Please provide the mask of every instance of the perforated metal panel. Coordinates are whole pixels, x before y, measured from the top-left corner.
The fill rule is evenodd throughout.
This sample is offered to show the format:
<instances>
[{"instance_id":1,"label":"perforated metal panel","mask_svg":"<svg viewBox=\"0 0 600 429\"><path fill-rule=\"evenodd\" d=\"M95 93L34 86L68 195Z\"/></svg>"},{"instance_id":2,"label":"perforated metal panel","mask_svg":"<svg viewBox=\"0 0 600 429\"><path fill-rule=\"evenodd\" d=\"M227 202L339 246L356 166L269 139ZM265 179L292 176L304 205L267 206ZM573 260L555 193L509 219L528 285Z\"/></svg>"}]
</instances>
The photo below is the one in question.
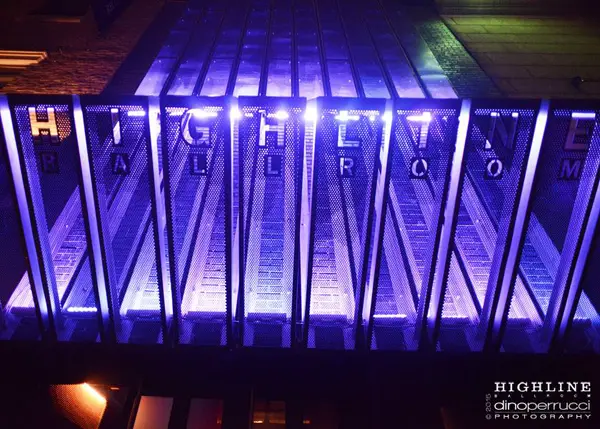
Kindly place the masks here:
<instances>
[{"instance_id":1,"label":"perforated metal panel","mask_svg":"<svg viewBox=\"0 0 600 429\"><path fill-rule=\"evenodd\" d=\"M26 260L25 248L23 240L23 231L21 225L13 181L12 179L8 153L3 134L2 127L0 127L0 243L2 243L2 258L0 258L0 270L3 279L0 285L0 339L20 339L33 340L39 338L40 333L38 320L35 313L28 311L25 317L21 317L17 307L13 312L11 307L7 305L11 297L24 279L28 279L28 271L29 267ZM29 290L29 294L33 293Z\"/></svg>"},{"instance_id":2,"label":"perforated metal panel","mask_svg":"<svg viewBox=\"0 0 600 429\"><path fill-rule=\"evenodd\" d=\"M228 191L231 185L231 150L229 108L224 99L183 99L165 98L161 107L162 125L162 137L165 177L171 282L173 288L175 312L180 314L179 342L203 345L225 345L228 337L226 327L230 326L231 278L231 236L230 195Z\"/></svg>"},{"instance_id":3,"label":"perforated metal panel","mask_svg":"<svg viewBox=\"0 0 600 429\"><path fill-rule=\"evenodd\" d=\"M304 138L304 99L264 99L240 99L241 117L239 123L239 161L241 165L241 204L243 208L243 262L244 319L245 323L244 345L290 347L292 313L297 291L299 255L299 226Z\"/></svg>"},{"instance_id":4,"label":"perforated metal panel","mask_svg":"<svg viewBox=\"0 0 600 429\"><path fill-rule=\"evenodd\" d=\"M377 163L382 137L384 100L366 100L320 99L317 117L314 157L311 218L311 233L308 251L309 258L308 273L309 306L304 335L309 347L326 348L353 348L357 306L364 280L368 244L371 227Z\"/></svg>"},{"instance_id":5,"label":"perforated metal panel","mask_svg":"<svg viewBox=\"0 0 600 429\"><path fill-rule=\"evenodd\" d=\"M362 348L363 331L372 349L414 350L434 343L439 351L469 351L501 347L506 352L600 351L600 294L582 282L585 265L594 264L592 242L600 215L600 108L592 103L553 102L549 115L546 103L503 100L464 102L459 127L459 100L397 100L392 111L384 113L385 100L327 98L306 109L304 99L276 98L163 98L160 128L156 123L158 99L134 98L116 101L84 96L82 116L78 97L44 98L0 97L3 131L15 136L0 147L0 239L5 257L0 261L4 283L0 290L1 338L30 339L56 331L60 340L96 341L114 319L119 341L152 343L163 340L166 331L187 344L287 347L298 339L311 348ZM167 218L168 253L155 245L163 237L158 220ZM167 331L167 302L175 304L175 325ZM168 268L174 290L160 273L159 266ZM160 206L163 186L168 209L165 216ZM13 191L23 189L17 210ZM99 326L110 308L109 324ZM451 197L458 191L456 211ZM416 333L426 326L427 338ZM21 236L29 239L25 253ZM466 141L463 159L459 143Z\"/></svg>"},{"instance_id":6,"label":"perforated metal panel","mask_svg":"<svg viewBox=\"0 0 600 429\"><path fill-rule=\"evenodd\" d=\"M385 188L384 214L380 242L379 270L372 277L374 296L372 349L401 349L414 350L419 346L415 333L419 301L425 299L433 275L444 201L446 195L449 177L449 170L455 146L460 103L455 101L445 102L434 101L422 102L399 101L395 104L389 153L389 177Z\"/></svg>"},{"instance_id":7,"label":"perforated metal panel","mask_svg":"<svg viewBox=\"0 0 600 429\"><path fill-rule=\"evenodd\" d=\"M102 254L112 309L119 341L150 343L162 342L161 315L161 295L162 285L155 242L156 227L152 193L152 173L146 99L134 99L124 104L98 104L102 100L84 99L83 107L89 156L91 164L98 222L101 233Z\"/></svg>"},{"instance_id":8,"label":"perforated metal panel","mask_svg":"<svg viewBox=\"0 0 600 429\"><path fill-rule=\"evenodd\" d=\"M456 227L446 281L439 342L438 346L443 350L482 350L486 327L481 325L483 335L477 336L476 328L480 321L485 325L493 304L496 291L499 271L504 269L503 264L507 254L519 197L522 188L525 168L530 151L537 110L540 102L510 103L473 101L472 109L465 151L461 193L456 216ZM515 321L527 320L538 317L527 292L523 276L519 273L516 287L519 304L509 316Z\"/></svg>"},{"instance_id":9,"label":"perforated metal panel","mask_svg":"<svg viewBox=\"0 0 600 429\"><path fill-rule=\"evenodd\" d=\"M511 328L510 323L504 336L503 350L510 352L546 352L556 337L570 319L570 309L574 312L572 338L579 338L580 348L598 350L598 303L593 304L585 291L581 295L578 308L575 295L577 285L573 283L573 275L577 265L583 237L588 224L589 215L599 178L600 166L600 111L597 106L582 104L581 108L562 102L553 102L546 129L530 206L531 210L519 267L531 286L531 294L539 317L523 325ZM511 306L511 313L515 313L519 300L517 288Z\"/></svg>"},{"instance_id":10,"label":"perforated metal panel","mask_svg":"<svg viewBox=\"0 0 600 429\"><path fill-rule=\"evenodd\" d=\"M16 124L18 143L27 177L26 184L27 192L33 208L34 232L37 236L40 260L43 265L44 280L56 323L59 339L77 341L98 341L97 298L93 280L87 236L87 227L83 209L80 176L81 166L75 131L72 120L70 98L44 99L28 99L14 98L12 102ZM9 301L11 307L34 313L34 305L29 286L29 279L25 275Z\"/></svg>"}]
</instances>

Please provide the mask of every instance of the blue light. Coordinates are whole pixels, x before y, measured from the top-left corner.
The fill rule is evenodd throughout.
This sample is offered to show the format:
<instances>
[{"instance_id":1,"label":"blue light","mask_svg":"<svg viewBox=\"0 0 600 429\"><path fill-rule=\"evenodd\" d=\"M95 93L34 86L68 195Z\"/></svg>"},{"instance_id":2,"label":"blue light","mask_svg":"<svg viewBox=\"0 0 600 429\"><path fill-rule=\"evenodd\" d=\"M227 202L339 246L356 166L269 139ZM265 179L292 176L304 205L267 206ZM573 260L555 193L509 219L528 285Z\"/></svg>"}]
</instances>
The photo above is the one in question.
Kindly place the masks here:
<instances>
[{"instance_id":1,"label":"blue light","mask_svg":"<svg viewBox=\"0 0 600 429\"><path fill-rule=\"evenodd\" d=\"M432 326L462 323L472 326L485 324L483 307L487 299L488 281L480 276L474 279L474 268L489 269L498 254L493 244L503 236L489 214L483 212L489 202L483 201L464 203L465 195L475 195L474 180L464 173L473 165L467 157L467 135L473 128L470 100L464 100L458 116L460 103L439 106L437 101L421 101L416 105L398 100L373 108L372 100L342 102L338 99L327 99L311 102L308 109L295 104L296 100L262 99L233 98L213 104L200 99L200 107L191 107L198 99L178 101L162 111L162 119L168 121L162 131L160 125L161 99L150 96L147 111L145 101L137 107L112 103L103 108L106 115L107 133L98 144L90 135L92 121L76 96L73 100L73 132L77 137L82 175L83 195L89 227L90 262L96 272L98 302L80 300L63 304L63 316L79 318L99 312L107 326L124 319L140 316L201 325L207 320L218 320L225 326L225 317L231 313L252 326L270 318L284 325L292 319L292 306L286 307L285 302L295 299L298 306L297 321L318 324L325 326L330 320L351 327L358 319L372 326L393 326L413 329L404 335L415 349L415 331L420 326L426 326L428 336L433 334ZM142 146L150 154L144 165L153 178L152 198L159 221L158 231L143 232L155 241L160 250L155 262L161 264L163 277L160 301L155 281L152 297L149 290L125 285L124 298L112 307L106 268L102 260L106 239L99 241L106 215L99 206L98 190L92 186L94 178L90 166L96 155L87 147L97 145L122 152L131 137L131 123L143 130L141 121L120 121L117 134L114 121L120 114L131 117L149 118L151 149ZM524 176L518 180L523 185L507 204L514 204L514 212L511 216L511 234L505 242L506 256L502 261L505 272L523 269L516 257L521 248L522 236L529 234L543 235L543 240L554 240L531 208L531 199L536 192L534 179L540 175L536 164L543 162L542 147L545 123L551 119L546 101L539 111L537 123L527 144L526 165L516 164ZM526 295L526 274L518 274L514 286L510 276L499 278L493 313L489 313L488 335L497 335L503 326L525 324L538 329L548 320L549 306L533 290L532 296ZM564 307L554 317L558 335L564 335L571 320L589 321L595 318L594 301L583 292L579 298L579 287L591 240L592 226L600 215L599 193L595 193L590 203L590 224L583 224L581 253L575 260ZM7 301L5 308L15 314L32 314L37 304L48 318L47 299L34 301L34 295L47 294L50 288L61 300L72 277L57 279L48 287L32 272L32 285L29 276L23 277ZM166 235L165 224L168 219L164 206L165 180L172 180L171 186L181 187L173 203L190 221L176 240ZM290 251L278 257L280 242L294 240L296 226L299 230L298 289L280 285L281 278L271 275L292 270L288 264L281 269L281 260L292 260ZM371 258L386 258L385 281L381 284L374 281L375 262L369 261L362 298L355 296L352 286L357 265L365 248ZM466 211L470 224L489 260L476 259L481 255L465 254L460 232L452 226L458 210ZM181 115L196 119L196 127L207 127L221 134L210 141L212 145L181 145ZM20 162L11 150L21 156L11 125L11 107L5 102L0 109L13 176L21 177ZM187 277L185 288L172 294L168 276L168 240L178 241L184 250L172 260ZM376 159L375 176L367 181L376 185L373 193L363 191L365 180L360 184L350 175L341 180L340 169L371 161L371 155ZM419 179L407 163L416 158L426 169L432 166L435 150L443 157L444 173L429 182ZM327 223L327 232L318 232L320 241L315 251L328 254L312 265L311 282L307 281L311 219L320 228ZM498 110L486 109L483 119L491 117L509 122L513 117L534 122L535 109L529 108L533 113L514 112L507 106ZM224 261L225 245L221 243L225 229L221 226L227 201L233 225L229 249L234 248ZM240 191L248 193L244 201L252 201L252 207L244 207L251 219L240 229L236 203ZM367 215L373 215L373 236L368 246L360 244L359 230L367 222ZM418 245L433 251L432 276L425 286L424 251L415 250ZM597 118L596 112L562 110L561 117L590 120ZM34 229L29 237L25 234L30 261L35 269L35 256L38 251L34 242L37 233ZM25 230L29 212L25 196L19 198L19 183L16 179L17 196ZM149 258L136 258L126 263L138 270L157 270L149 265ZM287 144L289 138L304 139L305 154L290 158L291 150L301 145ZM299 182L297 204L277 196ZM374 154L366 155L364 142L376 135L382 143ZM54 222L53 229L70 232L74 219L64 217ZM198 154L206 157L201 163L214 163L190 172L190 158ZM163 170L165 143L170 145L169 170ZM564 259L556 244L547 242L547 248L554 247L549 257ZM473 296L469 296L462 282L467 275L473 286ZM389 261L405 252L404 268ZM245 245L247 254L240 260L234 250ZM130 199L124 200L116 187L116 201L125 201L121 207L129 207ZM426 246L436 233L439 240L436 248ZM241 173L245 176L244 189L235 187ZM211 266L217 252L222 260L218 268ZM252 155L248 147L255 138L257 152ZM230 194L225 195L225 180L231 180ZM278 216L282 217L286 229L281 233ZM207 174L216 164L219 176ZM424 305L425 288L430 290L428 303ZM30 109L23 112L38 115L41 109ZM416 234L429 234L422 244ZM347 269L343 266L351 256L353 266ZM342 143L328 140L343 134ZM566 235L573 238L577 227L572 227ZM409 280L415 296L406 293ZM468 334L470 348L478 341ZM225 269L232 271L230 280L225 279ZM399 179L396 169L400 163L403 167ZM588 157L597 161L595 148ZM452 247L452 239L459 240L455 251ZM437 275L445 270L450 269L447 277ZM314 205L312 200L320 193L319 202ZM392 243L390 237L401 237L397 243ZM236 272L244 266L244 278ZM581 182L590 187L587 175ZM365 207L370 197L373 209ZM188 270L186 258L194 261ZM380 304L380 294L385 294L384 304ZM373 250L380 239L381 250ZM244 312L238 312L240 304L244 302ZM152 207L147 201L143 201L149 212ZM443 205L437 205L440 198L446 198ZM314 215L313 210L325 212L319 216ZM397 213L401 216L386 214L386 210ZM268 134L268 144L264 138L264 128ZM386 171L394 172L387 181ZM253 164L264 157L264 164ZM415 225L423 226L423 230L416 231ZM415 199L411 206L405 198ZM294 284L285 278L282 284ZM567 312L576 313L573 320ZM297 215L297 225L291 221ZM537 303L542 314L533 306ZM400 146L391 151L392 144Z\"/></svg>"},{"instance_id":2,"label":"blue light","mask_svg":"<svg viewBox=\"0 0 600 429\"><path fill-rule=\"evenodd\" d=\"M196 118L203 119L210 118L214 118L218 116L217 112L213 111L209 111L202 109L192 109L188 112L190 113Z\"/></svg>"},{"instance_id":3,"label":"blue light","mask_svg":"<svg viewBox=\"0 0 600 429\"><path fill-rule=\"evenodd\" d=\"M241 114L240 110L236 107L232 107L230 110L230 118L234 120L236 120L240 119L242 115Z\"/></svg>"},{"instance_id":4,"label":"blue light","mask_svg":"<svg viewBox=\"0 0 600 429\"><path fill-rule=\"evenodd\" d=\"M406 319L409 317L405 314L376 314L372 316L374 317L372 318L379 319Z\"/></svg>"},{"instance_id":5,"label":"blue light","mask_svg":"<svg viewBox=\"0 0 600 429\"><path fill-rule=\"evenodd\" d=\"M66 312L73 313L94 313L98 310L97 309L96 307L68 307Z\"/></svg>"},{"instance_id":6,"label":"blue light","mask_svg":"<svg viewBox=\"0 0 600 429\"><path fill-rule=\"evenodd\" d=\"M144 117L146 116L146 112L142 110L133 110L127 112L128 116L133 117Z\"/></svg>"},{"instance_id":7,"label":"blue light","mask_svg":"<svg viewBox=\"0 0 600 429\"><path fill-rule=\"evenodd\" d=\"M271 117L273 117L279 120L286 120L289 118L289 114L287 112L283 111L279 111L274 114L270 114L266 116Z\"/></svg>"},{"instance_id":8,"label":"blue light","mask_svg":"<svg viewBox=\"0 0 600 429\"><path fill-rule=\"evenodd\" d=\"M572 118L578 119L582 119L593 120L596 118L596 114L592 112L573 112L572 114Z\"/></svg>"},{"instance_id":9,"label":"blue light","mask_svg":"<svg viewBox=\"0 0 600 429\"><path fill-rule=\"evenodd\" d=\"M339 120L343 122L350 121L355 121L360 119L360 116L356 115L350 115L349 116L348 111L340 111L339 115L336 115L334 119Z\"/></svg>"},{"instance_id":10,"label":"blue light","mask_svg":"<svg viewBox=\"0 0 600 429\"><path fill-rule=\"evenodd\" d=\"M306 121L311 122L316 122L317 120L317 110L314 108L310 108L310 107L306 109L304 117Z\"/></svg>"},{"instance_id":11,"label":"blue light","mask_svg":"<svg viewBox=\"0 0 600 429\"><path fill-rule=\"evenodd\" d=\"M73 96L73 114L77 139L77 143L79 148L83 187L89 225L92 250L93 250L93 262L96 272L97 286L99 290L99 303L104 326L108 326L110 322L110 312L108 298L109 294L106 280L104 275L104 271L100 238L100 233L98 227L98 222L90 166L90 162L88 156L87 141L84 118L79 96Z\"/></svg>"},{"instance_id":12,"label":"blue light","mask_svg":"<svg viewBox=\"0 0 600 429\"><path fill-rule=\"evenodd\" d=\"M423 112L422 115L418 116L408 116L406 119L409 121L414 122L429 123L431 120L431 113L429 112Z\"/></svg>"},{"instance_id":13,"label":"blue light","mask_svg":"<svg viewBox=\"0 0 600 429\"><path fill-rule=\"evenodd\" d=\"M31 288L35 289L37 297L44 297L41 266L37 254L35 242L35 234L30 216L30 209L27 199L23 172L20 164L16 137L11 115L8 99L4 96L0 96L0 116L4 132L4 136L7 147L7 152L10 164L17 200L18 207L33 281L33 285L28 286L28 279L25 275L17 287L8 304L8 309L11 309L18 301L22 302L25 297L24 308L32 308L34 304ZM38 306L46 329L49 324L49 311L44 299L38 299Z\"/></svg>"}]
</instances>

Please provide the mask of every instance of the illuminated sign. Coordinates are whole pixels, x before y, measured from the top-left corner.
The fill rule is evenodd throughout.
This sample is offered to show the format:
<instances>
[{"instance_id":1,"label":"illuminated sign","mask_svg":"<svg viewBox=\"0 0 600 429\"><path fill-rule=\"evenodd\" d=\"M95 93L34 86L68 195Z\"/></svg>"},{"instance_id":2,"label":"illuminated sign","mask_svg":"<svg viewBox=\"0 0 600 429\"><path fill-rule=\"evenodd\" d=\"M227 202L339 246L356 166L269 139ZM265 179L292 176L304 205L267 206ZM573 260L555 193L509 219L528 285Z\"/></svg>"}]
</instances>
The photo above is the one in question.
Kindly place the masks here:
<instances>
[{"instance_id":1,"label":"illuminated sign","mask_svg":"<svg viewBox=\"0 0 600 429\"><path fill-rule=\"evenodd\" d=\"M192 146L209 148L211 145L211 136L210 119L217 116L216 112L208 112L201 109L189 109L184 112L182 116L180 129L183 140L188 144Z\"/></svg>"},{"instance_id":2,"label":"illuminated sign","mask_svg":"<svg viewBox=\"0 0 600 429\"><path fill-rule=\"evenodd\" d=\"M225 334L231 301L231 195L225 192L232 184L230 129L229 108L224 99L166 98L161 101L161 123L162 165L164 169L164 181L169 252L169 269L175 309L182 321L177 333L179 341L194 344L217 345L224 343L229 334Z\"/></svg>"},{"instance_id":3,"label":"illuminated sign","mask_svg":"<svg viewBox=\"0 0 600 429\"><path fill-rule=\"evenodd\" d=\"M259 147L267 147L267 136L272 136L276 147L285 147L285 128L286 120L290 117L287 113L282 111L272 114L267 114L264 110L259 112L260 121L259 136L258 143Z\"/></svg>"},{"instance_id":4,"label":"illuminated sign","mask_svg":"<svg viewBox=\"0 0 600 429\"><path fill-rule=\"evenodd\" d=\"M588 151L590 141L594 130L595 122L595 113L585 113L576 112L572 113L568 131L564 146L564 150L569 151Z\"/></svg>"},{"instance_id":5,"label":"illuminated sign","mask_svg":"<svg viewBox=\"0 0 600 429\"><path fill-rule=\"evenodd\" d=\"M32 97L3 97L2 123L10 156L11 174L23 181L18 211L31 221L29 258L38 257L41 270L34 286L22 271L5 302L5 311L32 315L36 305L49 304L48 317L98 320L121 328L119 341L161 340L167 270L158 267L169 264L174 330L180 342L209 345L227 344L289 346L293 338L309 347L353 348L357 325L366 323L371 348L417 349L424 339L417 333L438 323L440 330L475 323L499 344L499 325L514 329L525 321L533 325L569 323L559 306L564 300L572 310L578 303L580 277L568 270L581 270L580 251L582 231L591 229L590 206L598 181L598 110L593 103L552 101L542 110L538 101L478 100L461 104L461 100L386 100L319 98L309 110L304 99L245 97L237 99L193 97L113 100L91 97ZM138 318L154 320L156 327L142 334L128 325ZM461 345L436 344L443 349L481 346L481 340L468 333ZM589 320L589 297L581 293L586 306L573 310L579 320ZM82 338L86 335L57 326L63 339ZM151 120L151 108L161 103L159 128ZM157 218L168 224L166 234L159 230ZM165 240L162 257L155 243Z\"/></svg>"},{"instance_id":6,"label":"illuminated sign","mask_svg":"<svg viewBox=\"0 0 600 429\"><path fill-rule=\"evenodd\" d=\"M243 209L241 241L243 261L242 283L240 287L244 297L243 310L246 319L243 344L284 347L291 346L292 304L297 293L295 287L298 274L298 237L296 233L300 208L303 164L304 130L304 100L242 97L239 102L240 113L238 121L237 145L239 153L239 167L240 205Z\"/></svg>"},{"instance_id":7,"label":"illuminated sign","mask_svg":"<svg viewBox=\"0 0 600 429\"><path fill-rule=\"evenodd\" d=\"M512 149L514 145L514 141L516 136L519 116L518 112L511 112L511 114L505 114L504 116L498 112L490 112L490 121L486 140L485 141L485 150L491 150L495 145L496 139L499 139L502 145L508 149Z\"/></svg>"},{"instance_id":8,"label":"illuminated sign","mask_svg":"<svg viewBox=\"0 0 600 429\"><path fill-rule=\"evenodd\" d=\"M257 112L260 119L258 144L259 148L267 148L270 146L276 148L285 148L286 132L286 123L289 118L289 114L284 111L278 111L275 113L268 113L264 110ZM276 177L281 176L284 165L284 158L279 154L268 153L264 155L264 175L267 177Z\"/></svg>"},{"instance_id":9,"label":"illuminated sign","mask_svg":"<svg viewBox=\"0 0 600 429\"><path fill-rule=\"evenodd\" d=\"M340 340L345 335L351 336L358 319L356 315L360 308L360 298L367 264L366 243L370 240L380 151L383 139L383 133L385 101L373 99L360 103L354 100L322 98L317 101L318 119L316 123L312 195L311 234L308 253L315 252L308 269L308 286L310 295L307 318L320 326L319 330L309 330L304 332L307 347L324 348L346 348L352 345Z\"/></svg>"},{"instance_id":10,"label":"illuminated sign","mask_svg":"<svg viewBox=\"0 0 600 429\"><path fill-rule=\"evenodd\" d=\"M28 107L29 117L29 121L31 129L31 134L35 143L38 144L46 143L57 144L60 142L57 125L55 109L51 107L37 111L35 107ZM42 115L46 116L46 119L40 119L41 114Z\"/></svg>"},{"instance_id":11,"label":"illuminated sign","mask_svg":"<svg viewBox=\"0 0 600 429\"><path fill-rule=\"evenodd\" d=\"M384 203L381 224L381 253L372 259L381 261L378 266L373 262L370 283L374 296L369 301L373 307L373 317L369 339L372 349L387 349L414 350L418 347L419 313L425 314L424 301L418 299L428 295L433 279L437 235L443 219L442 212L449 183L449 167L455 147L460 103L453 100L438 101L436 109L432 109L430 104L406 100L396 100L391 117L387 179L384 190ZM402 301L395 298L402 295Z\"/></svg>"}]
</instances>

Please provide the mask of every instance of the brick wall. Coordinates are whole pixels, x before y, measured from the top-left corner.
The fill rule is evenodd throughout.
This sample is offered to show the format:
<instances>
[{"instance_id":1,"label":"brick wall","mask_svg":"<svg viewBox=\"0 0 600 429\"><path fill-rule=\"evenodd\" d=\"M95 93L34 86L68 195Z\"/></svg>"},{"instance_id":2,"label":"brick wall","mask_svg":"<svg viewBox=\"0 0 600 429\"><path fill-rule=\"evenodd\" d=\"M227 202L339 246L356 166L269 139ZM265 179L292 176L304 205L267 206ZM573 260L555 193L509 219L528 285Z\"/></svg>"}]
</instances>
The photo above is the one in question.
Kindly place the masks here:
<instances>
[{"instance_id":1,"label":"brick wall","mask_svg":"<svg viewBox=\"0 0 600 429\"><path fill-rule=\"evenodd\" d=\"M5 86L1 91L7 93L52 94L100 94L118 68L132 50L144 32L160 11L164 2L163 0L132 0L132 6L123 12L105 34L96 36L83 46L48 52L50 58L38 65L30 68L16 79Z\"/></svg>"},{"instance_id":2,"label":"brick wall","mask_svg":"<svg viewBox=\"0 0 600 429\"><path fill-rule=\"evenodd\" d=\"M448 26L482 68L506 96L532 98L548 97L557 98L600 98L600 28L593 20L565 17L444 15L443 18ZM572 79L578 76L588 81L581 84L578 88L572 84Z\"/></svg>"}]
</instances>

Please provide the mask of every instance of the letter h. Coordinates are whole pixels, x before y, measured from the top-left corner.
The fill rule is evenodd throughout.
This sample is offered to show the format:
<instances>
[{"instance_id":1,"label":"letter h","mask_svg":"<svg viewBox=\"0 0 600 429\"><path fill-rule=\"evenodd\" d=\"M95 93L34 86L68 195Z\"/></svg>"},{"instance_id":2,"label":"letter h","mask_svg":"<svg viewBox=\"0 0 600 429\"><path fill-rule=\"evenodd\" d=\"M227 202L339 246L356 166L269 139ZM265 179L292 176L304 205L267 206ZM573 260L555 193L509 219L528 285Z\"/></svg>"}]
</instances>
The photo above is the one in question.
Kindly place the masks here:
<instances>
[{"instance_id":1,"label":"letter h","mask_svg":"<svg viewBox=\"0 0 600 429\"><path fill-rule=\"evenodd\" d=\"M32 137L35 144L50 143L55 145L60 143L56 121L55 109L51 107L46 108L47 116L47 121L38 120L36 108L30 106L28 109Z\"/></svg>"}]
</instances>

